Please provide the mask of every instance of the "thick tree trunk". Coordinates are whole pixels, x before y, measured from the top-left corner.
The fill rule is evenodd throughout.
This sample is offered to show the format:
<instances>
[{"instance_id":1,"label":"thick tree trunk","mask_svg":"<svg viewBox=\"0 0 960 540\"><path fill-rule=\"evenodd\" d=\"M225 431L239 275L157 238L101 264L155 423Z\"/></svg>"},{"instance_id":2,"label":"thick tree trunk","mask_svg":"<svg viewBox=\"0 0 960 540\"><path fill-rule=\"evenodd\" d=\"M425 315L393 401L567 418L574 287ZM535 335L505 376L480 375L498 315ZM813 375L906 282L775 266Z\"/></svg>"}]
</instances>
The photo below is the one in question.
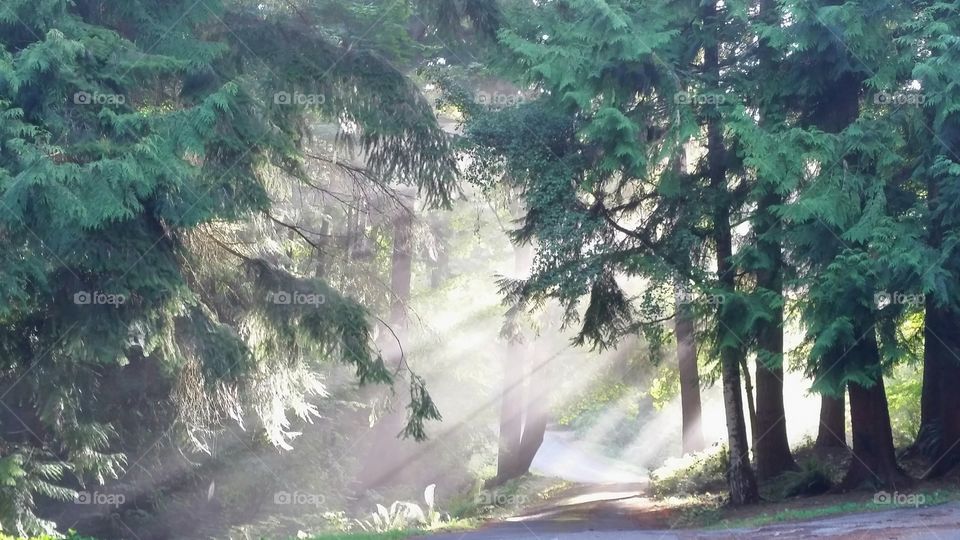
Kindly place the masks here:
<instances>
[{"instance_id":1,"label":"thick tree trunk","mask_svg":"<svg viewBox=\"0 0 960 540\"><path fill-rule=\"evenodd\" d=\"M759 435L754 443L754 456L756 460L758 479L769 480L789 470L796 470L797 466L793 459L788 442L783 395L783 329L784 317L782 303L769 306L770 319L758 321L756 372L756 431ZM758 247L771 267L757 272L757 285L759 289L775 294L779 300L783 297L781 273L782 267L782 256L779 242L762 239L777 228L779 221L769 209L782 202L776 193L764 198L759 209L759 233Z\"/></svg>"},{"instance_id":2,"label":"thick tree trunk","mask_svg":"<svg viewBox=\"0 0 960 540\"><path fill-rule=\"evenodd\" d=\"M925 478L938 478L949 472L960 463L960 390L960 324L960 314L949 308L934 307L927 311L927 337L936 343L937 355L925 360L936 365L939 387L937 399L939 408L936 424L939 432L938 444L933 445L931 456L931 466Z\"/></svg>"},{"instance_id":3,"label":"thick tree trunk","mask_svg":"<svg viewBox=\"0 0 960 540\"><path fill-rule=\"evenodd\" d=\"M732 334L732 328L737 327L724 301L718 309L718 342L720 346L721 373L728 440L729 463L728 468L728 479L731 505L751 504L759 500L758 488L750 460L742 400L740 372L745 353L740 337ZM730 219L730 195L727 185L725 148L719 110L712 110L707 123L707 157L711 191L715 199L714 219L713 223L718 281L726 294L733 294L736 290L735 269L732 265L733 247ZM704 70L713 80L713 84L719 87L720 73L719 43L714 42L704 47ZM719 35L720 22L718 18L716 3L708 2L704 7L704 24Z\"/></svg>"},{"instance_id":4,"label":"thick tree trunk","mask_svg":"<svg viewBox=\"0 0 960 540\"><path fill-rule=\"evenodd\" d=\"M895 453L888 406L880 364L880 356L875 333L871 330L859 341L849 353L858 364L866 367L873 375L874 381L872 385L865 386L855 382L848 383L853 433L853 458L841 485L845 489L856 489L866 484L876 487L887 487L895 489L912 484L910 480L898 465Z\"/></svg>"},{"instance_id":5,"label":"thick tree trunk","mask_svg":"<svg viewBox=\"0 0 960 540\"><path fill-rule=\"evenodd\" d=\"M935 460L939 451L942 403L941 394L941 382L945 376L943 358L949 353L937 330L938 321L943 315L937 307L932 296L925 299L923 371L921 397L921 417L915 441L907 451L907 455L921 454Z\"/></svg>"},{"instance_id":6,"label":"thick tree trunk","mask_svg":"<svg viewBox=\"0 0 960 540\"><path fill-rule=\"evenodd\" d=\"M681 400L682 432L682 450L684 454L701 451L705 446L701 421L701 408L700 381L698 369L694 318L689 306L678 296L676 303L675 333L676 337Z\"/></svg>"},{"instance_id":7,"label":"thick tree trunk","mask_svg":"<svg viewBox=\"0 0 960 540\"><path fill-rule=\"evenodd\" d=\"M921 422L914 448L922 451L932 464L924 477L933 478L942 476L955 467L960 460L960 362L960 315L950 306L942 306L932 294L925 302L924 351L924 368L921 401ZM938 215L940 188L938 179L932 177L928 182L928 206L932 215ZM939 218L934 218L929 227L929 244L935 249L942 250L943 240L943 226Z\"/></svg>"},{"instance_id":8,"label":"thick tree trunk","mask_svg":"<svg viewBox=\"0 0 960 540\"><path fill-rule=\"evenodd\" d=\"M756 272L757 288L770 294L775 300L767 307L769 318L760 320L757 325L756 404L755 433L759 433L754 442L754 454L759 480L768 480L797 467L790 450L787 434L783 395L784 314L783 309L783 259L781 243L782 232L781 221L773 212L773 208L782 204L783 200L773 186L775 181L762 177L758 182L765 191L759 202L754 223L757 245L763 266ZM777 53L765 38L759 41L759 58L764 70L775 71L777 62ZM767 24L779 24L780 16L775 0L759 0L759 17ZM761 126L770 123L780 113L763 108L760 112Z\"/></svg>"},{"instance_id":9,"label":"thick tree trunk","mask_svg":"<svg viewBox=\"0 0 960 540\"><path fill-rule=\"evenodd\" d=\"M838 396L821 395L821 404L818 434L815 444L815 448L821 449L846 448L846 419L845 410L846 406L845 397L845 391Z\"/></svg>"}]
</instances>

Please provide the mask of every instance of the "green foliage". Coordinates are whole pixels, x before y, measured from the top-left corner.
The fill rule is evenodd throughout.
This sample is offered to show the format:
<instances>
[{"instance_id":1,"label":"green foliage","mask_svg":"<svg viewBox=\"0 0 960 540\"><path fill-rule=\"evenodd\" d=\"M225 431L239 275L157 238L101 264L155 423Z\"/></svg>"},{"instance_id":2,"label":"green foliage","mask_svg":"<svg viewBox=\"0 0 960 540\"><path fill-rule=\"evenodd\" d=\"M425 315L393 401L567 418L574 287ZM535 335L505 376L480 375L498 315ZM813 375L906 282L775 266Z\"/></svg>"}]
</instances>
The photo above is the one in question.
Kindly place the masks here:
<instances>
[{"instance_id":1,"label":"green foliage","mask_svg":"<svg viewBox=\"0 0 960 540\"><path fill-rule=\"evenodd\" d=\"M698 494L722 491L726 485L726 479L728 458L726 446L717 446L698 453L689 454L680 458L671 458L661 467L650 473L651 487L651 493L660 498Z\"/></svg>"},{"instance_id":2,"label":"green foliage","mask_svg":"<svg viewBox=\"0 0 960 540\"><path fill-rule=\"evenodd\" d=\"M802 496L812 496L821 494L830 490L834 484L829 471L817 459L810 459L800 464L800 469L796 471L786 471L777 481L777 489L779 498L786 498Z\"/></svg>"},{"instance_id":3,"label":"green foliage","mask_svg":"<svg viewBox=\"0 0 960 540\"><path fill-rule=\"evenodd\" d=\"M355 521L356 525L364 531L380 532L401 531L414 529L431 530L444 526L447 520L435 507L435 484L431 484L425 488L423 496L426 504L426 510L416 503L404 501L395 501L388 507L377 503L377 510L367 519Z\"/></svg>"},{"instance_id":4,"label":"green foliage","mask_svg":"<svg viewBox=\"0 0 960 540\"><path fill-rule=\"evenodd\" d=\"M4 429L0 452L3 468L0 526L17 534L51 530L52 525L32 515L35 494L69 499L69 486L116 478L148 427L207 451L226 422L251 419L276 446L289 447L289 410L304 420L316 414L311 401L324 393L315 369L323 361L339 361L354 367L360 383L389 383L392 378L371 341L372 318L364 307L323 280L295 271L274 250L242 247L244 228L271 213L270 184L278 175L310 184L304 166L305 126L320 119L342 125L339 141L346 153L365 159L369 175L418 188L431 205L449 202L455 165L448 141L415 83L390 63L412 57L416 46L405 31L412 6L402 3L384 11L368 2L127 2L11 0L0 6L0 219L2 249L10 255L0 269L0 374L4 382ZM421 380L413 381L407 434L424 438L423 421L440 417ZM281 93L324 96L317 110L279 100ZM324 299L321 305L291 305L275 299L298 295ZM332 23L324 28L302 22L312 17ZM134 388L149 379L148 394Z\"/></svg>"},{"instance_id":5,"label":"green foliage","mask_svg":"<svg viewBox=\"0 0 960 540\"><path fill-rule=\"evenodd\" d=\"M915 365L903 364L895 367L890 375L885 380L885 387L889 404L892 430L897 447L907 447L914 441L920 421L920 401L922 389L922 379L919 375Z\"/></svg>"}]
</instances>

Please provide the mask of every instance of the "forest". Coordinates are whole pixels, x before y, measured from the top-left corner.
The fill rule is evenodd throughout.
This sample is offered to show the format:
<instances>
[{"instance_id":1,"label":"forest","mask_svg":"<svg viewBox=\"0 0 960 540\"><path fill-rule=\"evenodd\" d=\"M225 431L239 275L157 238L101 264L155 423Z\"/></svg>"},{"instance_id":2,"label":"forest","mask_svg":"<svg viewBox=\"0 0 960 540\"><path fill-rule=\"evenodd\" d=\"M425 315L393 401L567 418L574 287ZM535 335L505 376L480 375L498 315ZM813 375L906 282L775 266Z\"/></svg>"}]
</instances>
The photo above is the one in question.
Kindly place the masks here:
<instances>
[{"instance_id":1,"label":"forest","mask_svg":"<svg viewBox=\"0 0 960 540\"><path fill-rule=\"evenodd\" d=\"M0 398L0 540L402 539L467 540L705 538L952 538L960 529L960 0L0 0Z\"/></svg>"}]
</instances>

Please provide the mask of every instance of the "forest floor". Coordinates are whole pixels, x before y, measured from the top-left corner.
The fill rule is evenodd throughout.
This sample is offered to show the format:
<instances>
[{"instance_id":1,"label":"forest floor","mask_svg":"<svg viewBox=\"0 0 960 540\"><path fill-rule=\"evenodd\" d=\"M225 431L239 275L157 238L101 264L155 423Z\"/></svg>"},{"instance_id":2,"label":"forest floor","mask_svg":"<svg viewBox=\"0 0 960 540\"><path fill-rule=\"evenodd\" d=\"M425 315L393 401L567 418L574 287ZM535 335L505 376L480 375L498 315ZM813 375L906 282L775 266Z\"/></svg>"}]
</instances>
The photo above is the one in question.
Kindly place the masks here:
<instances>
[{"instance_id":1,"label":"forest floor","mask_svg":"<svg viewBox=\"0 0 960 540\"><path fill-rule=\"evenodd\" d=\"M475 531L448 533L426 537L432 540L565 540L781 538L894 539L913 539L936 540L960 537L960 490L956 481L920 484L912 492L894 493L860 491L784 499L736 509L722 505L719 496L657 499L651 496L646 473L625 463L602 456L579 444L567 433L548 432L532 468L541 475L556 477L575 483L532 507L523 509L514 517L492 521Z\"/></svg>"},{"instance_id":2,"label":"forest floor","mask_svg":"<svg viewBox=\"0 0 960 540\"><path fill-rule=\"evenodd\" d=\"M954 501L933 506L877 508L865 500L873 496L862 492L814 497L717 513L709 526L694 528L678 528L689 509L673 503L653 500L644 495L642 484L575 486L556 500L519 516L485 526L475 531L447 533L422 538L433 540L537 540L702 539L771 538L786 539L803 538L935 540L957 538L960 533L960 502Z\"/></svg>"}]
</instances>

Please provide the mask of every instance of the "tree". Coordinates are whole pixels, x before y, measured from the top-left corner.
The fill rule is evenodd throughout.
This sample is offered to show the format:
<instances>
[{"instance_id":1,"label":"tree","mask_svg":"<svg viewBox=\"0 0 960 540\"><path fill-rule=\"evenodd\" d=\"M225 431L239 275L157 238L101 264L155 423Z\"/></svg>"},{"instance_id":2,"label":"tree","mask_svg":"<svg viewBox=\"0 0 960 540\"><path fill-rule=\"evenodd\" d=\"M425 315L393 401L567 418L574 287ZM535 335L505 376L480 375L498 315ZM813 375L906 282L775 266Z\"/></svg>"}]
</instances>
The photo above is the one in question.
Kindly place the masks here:
<instances>
[{"instance_id":1,"label":"tree","mask_svg":"<svg viewBox=\"0 0 960 540\"><path fill-rule=\"evenodd\" d=\"M816 386L829 395L840 395L845 385L850 397L854 457L842 485L852 487L867 482L895 486L907 480L896 462L882 375L889 356L881 353L897 349L887 314L878 313L875 294L889 285L889 267L907 267L913 263L916 230L911 222L896 215L905 210L888 203L887 195L897 188L902 170L900 130L888 123L889 116L864 114L868 79L874 85L896 84L901 55L891 34L902 30L906 15L898 5L827 2L814 7L799 4L789 9L794 22L788 32L801 53L785 63L789 85L804 77L807 83L795 98L799 124L782 132L798 141L797 148L816 149L794 165L795 176L804 180L798 199L780 212L790 228L791 254L802 272L798 285L804 293L803 315L813 347L811 372L817 376ZM865 19L868 31L846 30L844 24ZM811 65L818 65L819 79L810 82ZM850 40L841 41L835 32L838 27ZM882 62L891 67L880 70L873 64ZM824 25L824 21L833 21L839 26Z\"/></svg>"},{"instance_id":2,"label":"tree","mask_svg":"<svg viewBox=\"0 0 960 540\"><path fill-rule=\"evenodd\" d=\"M677 294L677 306L674 321L674 330L676 338L677 356L681 397L682 433L681 439L682 449L683 454L701 451L705 448L701 419L700 380L698 369L696 334L694 320L689 306L685 305L687 299L681 294Z\"/></svg>"},{"instance_id":3,"label":"tree","mask_svg":"<svg viewBox=\"0 0 960 540\"><path fill-rule=\"evenodd\" d=\"M303 168L304 120L314 114L349 122L355 130L341 134L353 140L373 174L417 186L432 204L447 202L455 166L448 142L416 86L388 63L412 47L405 34L409 6L372 14L366 3L321 2L296 9L292 3L178 2L107 3L92 1L37 3L15 0L0 7L0 193L4 251L12 256L0 268L2 374L5 415L0 454L3 466L3 527L19 533L53 527L32 514L34 493L69 498L74 493L62 477L67 468L83 482L121 475L125 449L118 434L141 411L115 407L101 383L157 373L154 385L173 411L149 403L148 417L192 436L197 445L229 419L252 416L275 444L286 446L287 411L310 415L307 400L316 396L314 362L328 358L353 366L360 383L389 383L392 377L370 339L371 319L366 309L317 278L292 272L263 252L235 246L235 235L244 223L269 215L268 175L280 173L309 182ZM422 420L439 416L421 384L414 384L407 433L423 437ZM346 23L322 31L307 22L333 8ZM282 378L289 393L266 392ZM367 40L364 32L379 20L382 29Z\"/></svg>"},{"instance_id":4,"label":"tree","mask_svg":"<svg viewBox=\"0 0 960 540\"><path fill-rule=\"evenodd\" d=\"M957 58L950 43L960 23L957 2L936 3L924 2L918 5L918 15L910 29L911 41L915 54L912 74L920 84L920 94L907 92L906 97L922 96L923 100L914 99L903 118L917 135L912 149L920 158L913 173L923 187L916 190L916 198L925 205L925 243L928 249L928 257L924 264L912 274L912 284L924 291L924 356L921 407L922 415L917 442L931 463L926 476L939 477L953 469L960 460L960 403L955 390L960 381L960 342L957 338L957 329L960 325L960 307L958 303L957 277L960 268L955 247L957 238L957 215L955 201L960 187L957 151L960 140L960 122L953 106L958 96L950 81L950 73L956 68Z\"/></svg>"},{"instance_id":5,"label":"tree","mask_svg":"<svg viewBox=\"0 0 960 540\"><path fill-rule=\"evenodd\" d=\"M724 297L738 297L733 274L729 216L732 205L722 197L727 185L721 119L708 106L705 113L675 97L689 88L702 87L717 95L720 40L737 33L709 11L704 33L696 33L688 18L705 19L691 2L665 2L641 7L630 3L569 2L526 10L521 6L507 18L518 23L501 33L501 41L510 54L514 71L522 71L542 96L535 103L486 115L464 107L473 117L466 131L473 141L502 158L507 178L521 189L529 209L516 236L521 242L536 237L539 247L533 276L527 281L504 283L509 298L521 304L536 305L548 298L557 298L566 310L568 323L579 320L581 329L575 341L600 347L613 346L622 336L641 330L655 338L671 301L648 293L638 303L627 298L617 281L618 276L642 276L655 280L679 276L705 289L721 291ZM723 327L740 314L725 307L717 311L716 344L723 357L728 417L735 464L730 471L735 503L756 499L746 444L739 382L740 358L745 354L735 334ZM692 137L709 142L708 162L690 175L662 165L674 162ZM715 242L721 270L710 280L706 270L690 263L691 248L709 239ZM711 60L700 68L709 75L683 81L678 75L699 56L702 49ZM711 220L717 236L698 227L677 226ZM587 303L581 319L576 306L586 297ZM701 197L714 201L705 207Z\"/></svg>"}]
</instances>

